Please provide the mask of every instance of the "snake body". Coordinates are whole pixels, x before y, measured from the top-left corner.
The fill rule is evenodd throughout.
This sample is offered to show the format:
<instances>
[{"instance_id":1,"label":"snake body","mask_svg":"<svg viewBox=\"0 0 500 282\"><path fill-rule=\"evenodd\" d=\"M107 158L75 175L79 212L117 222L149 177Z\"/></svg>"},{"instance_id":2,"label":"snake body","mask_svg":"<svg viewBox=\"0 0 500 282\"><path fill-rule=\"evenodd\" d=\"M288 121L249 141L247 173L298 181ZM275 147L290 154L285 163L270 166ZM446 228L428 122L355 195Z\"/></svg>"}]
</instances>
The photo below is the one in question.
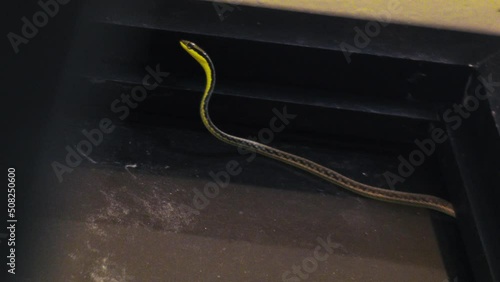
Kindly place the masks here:
<instances>
[{"instance_id":1,"label":"snake body","mask_svg":"<svg viewBox=\"0 0 500 282\"><path fill-rule=\"evenodd\" d=\"M265 156L296 167L324 179L329 182L353 192L372 199L404 205L426 208L438 211L453 217L456 217L454 208L451 203L441 198L430 195L412 193L396 191L380 188L364 184L347 177L331 169L299 156L253 141L228 134L219 129L211 120L208 109L209 102L213 92L215 84L215 69L212 61L204 50L194 43L186 40L181 40L180 43L183 49L189 53L201 66L204 70L206 75L206 84L200 105L200 113L202 121L210 133L220 140L231 145L253 151Z\"/></svg>"}]
</instances>

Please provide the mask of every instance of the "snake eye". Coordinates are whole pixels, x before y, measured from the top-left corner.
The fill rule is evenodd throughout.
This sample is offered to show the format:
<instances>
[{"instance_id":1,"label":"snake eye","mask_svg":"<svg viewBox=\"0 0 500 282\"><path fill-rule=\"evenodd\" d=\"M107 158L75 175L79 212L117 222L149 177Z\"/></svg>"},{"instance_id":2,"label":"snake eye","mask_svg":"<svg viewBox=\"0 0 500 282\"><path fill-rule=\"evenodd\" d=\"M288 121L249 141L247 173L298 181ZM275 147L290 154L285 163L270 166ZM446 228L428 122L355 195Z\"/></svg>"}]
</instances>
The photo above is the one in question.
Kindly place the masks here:
<instances>
[{"instance_id":1,"label":"snake eye","mask_svg":"<svg viewBox=\"0 0 500 282\"><path fill-rule=\"evenodd\" d=\"M187 46L191 49L193 49L195 46L195 44L191 42L189 42Z\"/></svg>"}]
</instances>

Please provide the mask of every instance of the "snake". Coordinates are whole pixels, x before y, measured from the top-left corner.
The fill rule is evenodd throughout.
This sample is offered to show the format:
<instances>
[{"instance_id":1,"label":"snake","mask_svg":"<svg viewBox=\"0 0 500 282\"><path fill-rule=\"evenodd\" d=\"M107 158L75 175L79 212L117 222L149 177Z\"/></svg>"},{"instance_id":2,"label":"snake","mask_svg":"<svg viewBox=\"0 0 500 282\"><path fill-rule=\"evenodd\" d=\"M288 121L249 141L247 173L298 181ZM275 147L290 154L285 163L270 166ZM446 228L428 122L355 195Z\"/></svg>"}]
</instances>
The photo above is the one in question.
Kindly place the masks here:
<instances>
[{"instance_id":1,"label":"snake","mask_svg":"<svg viewBox=\"0 0 500 282\"><path fill-rule=\"evenodd\" d=\"M449 202L436 196L392 190L376 187L359 182L343 175L331 169L305 158L289 153L255 141L231 135L219 129L212 121L209 114L209 102L214 90L216 78L215 67L210 57L203 49L193 42L186 40L180 40L180 44L187 53L196 60L203 69L206 76L206 83L200 104L200 114L203 124L214 137L228 144L248 150L295 167L325 180L333 184L365 197L381 201L403 205L429 209L443 213L452 217L457 217L453 205Z\"/></svg>"}]
</instances>

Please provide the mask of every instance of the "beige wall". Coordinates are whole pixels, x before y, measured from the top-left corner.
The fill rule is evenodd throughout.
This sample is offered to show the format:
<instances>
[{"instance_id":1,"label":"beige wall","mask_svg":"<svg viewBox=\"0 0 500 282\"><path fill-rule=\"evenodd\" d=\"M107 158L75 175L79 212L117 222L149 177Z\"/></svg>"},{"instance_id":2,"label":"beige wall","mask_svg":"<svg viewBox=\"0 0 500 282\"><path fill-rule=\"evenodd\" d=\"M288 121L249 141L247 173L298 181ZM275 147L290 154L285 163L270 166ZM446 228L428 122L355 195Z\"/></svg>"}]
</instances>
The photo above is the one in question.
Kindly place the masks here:
<instances>
[{"instance_id":1,"label":"beige wall","mask_svg":"<svg viewBox=\"0 0 500 282\"><path fill-rule=\"evenodd\" d=\"M412 25L434 27L448 29L500 35L500 0L423 0L419 1L405 0L389 0L387 1L377 0L282 0L278 1L274 0L223 0L220 2L225 2L246 5L264 6L283 9L305 11L313 13L327 14L366 19L372 19L378 15L389 12L393 22L403 23Z\"/></svg>"}]
</instances>

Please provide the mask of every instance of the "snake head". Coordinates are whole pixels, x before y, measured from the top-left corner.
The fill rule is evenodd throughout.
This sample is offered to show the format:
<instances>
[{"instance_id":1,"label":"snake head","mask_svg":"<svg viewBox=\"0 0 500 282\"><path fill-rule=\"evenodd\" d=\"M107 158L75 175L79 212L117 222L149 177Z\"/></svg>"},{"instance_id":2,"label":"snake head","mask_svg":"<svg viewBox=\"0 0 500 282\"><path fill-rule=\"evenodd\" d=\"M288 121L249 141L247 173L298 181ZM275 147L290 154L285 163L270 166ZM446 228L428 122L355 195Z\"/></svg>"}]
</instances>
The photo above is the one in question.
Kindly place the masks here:
<instances>
[{"instance_id":1,"label":"snake head","mask_svg":"<svg viewBox=\"0 0 500 282\"><path fill-rule=\"evenodd\" d=\"M214 73L213 66L213 65L208 55L199 46L192 42L187 40L180 40L180 44L185 51L189 54L204 68L206 72Z\"/></svg>"},{"instance_id":2,"label":"snake head","mask_svg":"<svg viewBox=\"0 0 500 282\"><path fill-rule=\"evenodd\" d=\"M180 43L183 48L187 51L191 50L195 48L196 48L196 44L190 41L186 40L180 40Z\"/></svg>"}]
</instances>

